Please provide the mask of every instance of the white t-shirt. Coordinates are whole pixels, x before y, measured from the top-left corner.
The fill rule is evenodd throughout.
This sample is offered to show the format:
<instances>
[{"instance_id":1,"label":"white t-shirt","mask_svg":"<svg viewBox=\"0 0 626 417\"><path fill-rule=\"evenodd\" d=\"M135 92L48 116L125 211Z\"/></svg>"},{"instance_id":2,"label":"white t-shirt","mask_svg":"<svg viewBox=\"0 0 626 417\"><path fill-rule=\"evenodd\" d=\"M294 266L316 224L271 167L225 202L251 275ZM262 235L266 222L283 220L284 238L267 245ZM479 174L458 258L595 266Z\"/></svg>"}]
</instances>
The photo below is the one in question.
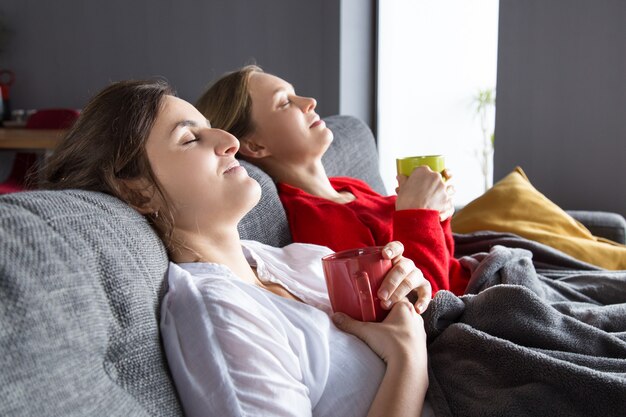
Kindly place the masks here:
<instances>
[{"instance_id":1,"label":"white t-shirt","mask_svg":"<svg viewBox=\"0 0 626 417\"><path fill-rule=\"evenodd\" d=\"M169 289L162 302L161 332L169 366L186 415L191 416L366 416L385 371L385 364L369 347L357 338L336 328L328 316L331 311L320 261L321 257L331 252L328 248L305 244L293 244L283 248L276 248L251 241L243 241L242 245L249 263L256 268L260 281L280 284L304 303L288 299L238 279L227 266L210 263L169 264Z\"/></svg>"}]
</instances>

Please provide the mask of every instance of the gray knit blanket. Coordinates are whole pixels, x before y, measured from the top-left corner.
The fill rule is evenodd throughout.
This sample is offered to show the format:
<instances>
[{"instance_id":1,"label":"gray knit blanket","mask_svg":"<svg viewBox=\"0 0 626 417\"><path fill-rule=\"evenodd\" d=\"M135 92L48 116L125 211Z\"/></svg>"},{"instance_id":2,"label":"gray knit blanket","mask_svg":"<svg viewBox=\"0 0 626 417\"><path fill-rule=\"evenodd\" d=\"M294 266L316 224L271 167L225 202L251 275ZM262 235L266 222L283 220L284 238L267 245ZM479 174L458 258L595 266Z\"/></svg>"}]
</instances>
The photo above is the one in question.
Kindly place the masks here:
<instances>
[{"instance_id":1,"label":"gray knit blanket","mask_svg":"<svg viewBox=\"0 0 626 417\"><path fill-rule=\"evenodd\" d=\"M455 235L457 257L473 272L465 295L458 297L447 291L438 292L424 316L428 340L430 386L428 396L437 416L626 416L626 271L607 271L581 262L549 247L511 235L487 232L468 235Z\"/></svg>"}]
</instances>

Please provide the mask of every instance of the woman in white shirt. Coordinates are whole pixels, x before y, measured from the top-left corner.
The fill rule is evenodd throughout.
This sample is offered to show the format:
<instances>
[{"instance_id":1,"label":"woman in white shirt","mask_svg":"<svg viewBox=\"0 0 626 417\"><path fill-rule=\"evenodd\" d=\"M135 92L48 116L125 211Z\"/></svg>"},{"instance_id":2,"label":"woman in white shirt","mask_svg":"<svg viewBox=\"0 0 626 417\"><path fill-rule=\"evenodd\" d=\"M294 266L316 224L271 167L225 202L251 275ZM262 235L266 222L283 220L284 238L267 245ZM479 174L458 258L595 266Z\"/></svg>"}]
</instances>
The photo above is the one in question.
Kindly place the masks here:
<instances>
[{"instance_id":1,"label":"woman in white shirt","mask_svg":"<svg viewBox=\"0 0 626 417\"><path fill-rule=\"evenodd\" d=\"M327 248L297 243L280 249L239 239L237 223L260 199L260 187L234 159L239 142L229 133L211 128L209 123L192 105L174 96L168 85L159 81L114 83L92 99L47 164L44 174L47 188L79 188L109 193L124 200L146 216L166 243L171 261L168 279L169 288L162 305L162 334L168 361L186 415L359 416L363 415L420 416L428 383L425 333L419 312L423 312L430 299L430 286L410 260L401 257L403 246L396 241L386 245L386 255L394 265L380 289L388 294L384 299L414 291L418 292L417 308L406 301L396 302L383 323L360 323L340 314L332 316L321 271L320 257L330 252Z\"/></svg>"}]
</instances>

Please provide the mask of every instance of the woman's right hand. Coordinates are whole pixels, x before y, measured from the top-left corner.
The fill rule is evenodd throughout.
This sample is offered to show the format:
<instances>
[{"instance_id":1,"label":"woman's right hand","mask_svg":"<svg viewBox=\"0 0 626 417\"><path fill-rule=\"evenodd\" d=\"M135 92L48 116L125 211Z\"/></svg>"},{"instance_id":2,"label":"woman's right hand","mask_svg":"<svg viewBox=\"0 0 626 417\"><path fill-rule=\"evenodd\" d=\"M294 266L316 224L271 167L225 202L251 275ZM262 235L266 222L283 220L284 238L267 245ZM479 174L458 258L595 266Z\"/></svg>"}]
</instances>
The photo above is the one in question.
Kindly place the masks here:
<instances>
[{"instance_id":1,"label":"woman's right hand","mask_svg":"<svg viewBox=\"0 0 626 417\"><path fill-rule=\"evenodd\" d=\"M410 176L398 175L397 178L399 185L397 189L396 210L417 209L428 209L437 210L440 214L440 221L446 220L453 214L454 208L452 198L454 191L453 185L449 182L444 182L440 174L432 171L429 167L425 166L415 168Z\"/></svg>"},{"instance_id":2,"label":"woman's right hand","mask_svg":"<svg viewBox=\"0 0 626 417\"><path fill-rule=\"evenodd\" d=\"M338 328L359 338L365 342L385 363L396 362L404 363L409 362L413 363L422 361L426 362L426 337L422 318L408 300L404 299L394 304L385 320L379 323L373 322L362 322L354 319L342 313L335 313L332 318Z\"/></svg>"},{"instance_id":3,"label":"woman's right hand","mask_svg":"<svg viewBox=\"0 0 626 417\"><path fill-rule=\"evenodd\" d=\"M427 388L429 384L427 368L426 336L421 316L417 314L411 303L406 300L401 300L393 305L389 314L382 323L362 322L353 319L342 313L333 314L333 320L338 328L356 336L362 340L377 354L383 359L387 366L385 373L368 413L368 417L378 416L395 417L412 417L421 415Z\"/></svg>"}]
</instances>

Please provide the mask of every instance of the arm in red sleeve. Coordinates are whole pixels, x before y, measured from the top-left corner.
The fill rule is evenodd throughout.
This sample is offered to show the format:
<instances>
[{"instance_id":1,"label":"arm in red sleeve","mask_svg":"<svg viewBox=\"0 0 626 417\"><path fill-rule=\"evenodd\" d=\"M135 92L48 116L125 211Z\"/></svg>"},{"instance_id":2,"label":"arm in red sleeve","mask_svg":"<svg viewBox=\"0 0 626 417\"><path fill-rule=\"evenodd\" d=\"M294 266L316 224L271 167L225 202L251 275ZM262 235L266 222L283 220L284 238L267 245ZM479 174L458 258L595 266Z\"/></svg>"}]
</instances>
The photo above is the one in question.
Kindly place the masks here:
<instances>
[{"instance_id":1,"label":"arm in red sleeve","mask_svg":"<svg viewBox=\"0 0 626 417\"><path fill-rule=\"evenodd\" d=\"M422 209L414 210L399 210L394 213L393 222L393 238L402 242L405 248L404 256L412 259L417 267L421 270L425 278L432 284L433 295L439 290L450 289L449 274L449 255L444 236L443 230L440 224L438 211Z\"/></svg>"},{"instance_id":2,"label":"arm in red sleeve","mask_svg":"<svg viewBox=\"0 0 626 417\"><path fill-rule=\"evenodd\" d=\"M449 256L454 258L454 241L451 229L451 217L441 222L441 227L443 231L444 235L445 242Z\"/></svg>"}]
</instances>

